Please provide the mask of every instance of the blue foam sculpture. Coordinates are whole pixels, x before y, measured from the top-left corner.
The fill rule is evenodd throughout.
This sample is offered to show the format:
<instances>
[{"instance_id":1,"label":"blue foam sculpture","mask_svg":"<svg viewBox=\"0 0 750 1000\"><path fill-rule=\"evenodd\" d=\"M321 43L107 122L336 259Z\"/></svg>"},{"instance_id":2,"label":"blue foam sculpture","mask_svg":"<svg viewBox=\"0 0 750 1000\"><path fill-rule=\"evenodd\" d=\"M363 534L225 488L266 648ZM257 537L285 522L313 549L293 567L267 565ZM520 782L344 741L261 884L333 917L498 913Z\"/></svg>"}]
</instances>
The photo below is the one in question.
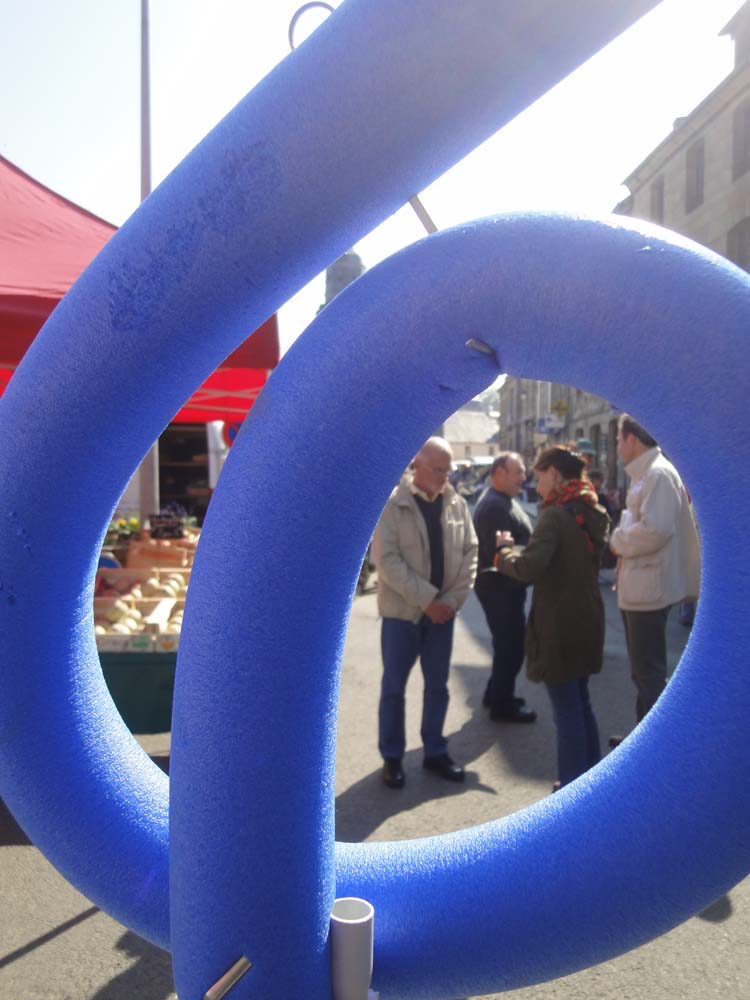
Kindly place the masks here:
<instances>
[{"instance_id":1,"label":"blue foam sculpture","mask_svg":"<svg viewBox=\"0 0 750 1000\"><path fill-rule=\"evenodd\" d=\"M746 795L750 779L750 746L745 738L750 690L744 665L743 517L732 540L725 504L715 488L726 459L712 447L732 413L743 414L749 365L750 278L710 252L649 226L549 216L492 218L432 236L387 260L354 283L320 315L275 371L234 446L206 520L186 612L172 741L171 894L176 983L182 997L245 954L255 963L244 997L298 995L325 977L327 924L334 893L372 900L377 914L374 984L385 998L430 1000L517 988L605 960L658 935L709 904L750 869ZM426 841L339 846L334 871L333 798L338 671L349 605L365 546L395 480L433 427L495 379L500 369L585 387L638 414L664 443L686 478L704 531L705 586L689 647L663 698L625 746L565 791L503 820ZM469 338L481 339L496 351L499 362L465 347ZM685 420L686 392L701 419ZM736 460L750 459L746 443Z\"/></svg>"},{"instance_id":2,"label":"blue foam sculpture","mask_svg":"<svg viewBox=\"0 0 750 1000\"><path fill-rule=\"evenodd\" d=\"M329 651L312 699L303 698L311 733L289 732L286 754L298 754L312 742L321 771L284 807L258 763L279 755L248 726L245 750L259 783L241 791L248 831L207 843L225 821L220 809L238 790L232 767L213 791L194 769L193 729L199 727L208 775L227 732L220 716L200 716L218 692L191 698L208 629L202 617L207 593L222 590L222 578L205 579L199 562L186 618L186 649L180 655L175 725L172 899L168 887L167 783L124 729L103 684L93 637L91 599L97 555L111 512L136 464L185 398L252 328L347 247L654 2L499 4L493 0L447 3L347 0L336 13L223 121L120 230L51 317L0 401L5 433L0 451L0 634L4 699L0 705L0 791L29 835L65 875L100 906L149 939L167 945L170 903L176 976L182 1000L201 995L237 956L231 934L211 953L219 934L208 928L197 861L206 861L206 882L227 895L246 927L238 929L257 966L235 989L238 997L288 998L302 987L311 998L327 996L325 933L333 888L331 744L335 711L335 655L363 544L379 510L360 511L359 534L332 571L328 603L315 598L291 623L278 617L288 578L278 575L246 582L260 603L242 609L262 645L230 656L243 680L259 681L259 703L280 712L264 682L269 629L292 649L296 627ZM725 852L715 867L697 864L708 836L693 843L690 891L671 888L642 918L585 938L569 951L531 955L521 947L523 918L502 927L489 954L467 945L449 970L450 948L440 948L441 925L415 912L415 901L441 900L449 884L473 884L463 867L521 828L534 838L551 829L588 782L550 804L460 841L447 838L393 848L340 847L336 856L337 891L367 894L379 907L375 979L393 996L477 992L462 983L520 984L563 971L630 946L719 892L748 868L744 827L724 811L689 816L699 833L722 817ZM450 374L436 400L426 393L422 413L405 417L397 380L444 372L443 349L430 341L414 368L394 349L384 402L371 377L357 404L393 420L374 465L382 473L372 494L382 499L408 454L435 423L496 373L484 358L477 383ZM710 258L681 251L690 287L705 285L712 330L722 331L692 395L733 371L739 383L747 315L736 310L742 279ZM682 468L689 469L666 415L679 413L683 396L663 387L657 420L652 386L643 396L638 364L612 387L613 371L591 370L591 387L631 407L667 442ZM602 282L559 332L580 349L575 366L549 342L538 371L586 385L592 334L583 319L605 316L614 289ZM347 379L372 357L360 335L351 364L338 348L319 355L315 372L328 381L327 402L302 424L306 435L335 437L334 404ZM265 392L253 411L262 435L308 402L290 374L287 389ZM445 300L412 300L412 337L439 328ZM284 696L296 708L299 661L290 652L275 668ZM242 886L232 863L240 840L261 874L258 884ZM674 300L655 298L670 352L678 354ZM394 274L366 300L373 327L401 279ZM568 907L556 875L538 890L548 910ZM506 857L478 881L524 880ZM298 483L309 497L331 485L312 470ZM644 261L672 258L657 239L636 251ZM279 499L253 470L251 488L273 508ZM501 345L503 368L532 375L514 362L514 338ZM571 232L569 283L586 258ZM528 301L513 301L533 324L540 293L535 284ZM373 431L374 416L347 413L347 428ZM740 717L739 676L721 677ZM710 645L725 673L736 662L721 643ZM688 786L684 771L668 776L677 800ZM713 605L710 586L696 626L696 641ZM333 191L328 175L343 161L351 170ZM692 483L702 519L711 514L711 500ZM735 745L721 753L731 775L742 753ZM236 547L259 526L234 522ZM356 76L365 83L342 93L335 83ZM275 615L261 617L262 601L276 594ZM209 550L217 519L212 513L201 548ZM296 824L270 830L260 813ZM638 302L639 284L626 286L625 306ZM349 350L348 319L333 339ZM299 837L309 852L309 866L294 856ZM494 343L492 329L461 331ZM590 781L628 759L626 749ZM467 304L476 283L472 276L460 291ZM595 811L582 813L589 843ZM685 659L699 674L694 640ZM286 358L271 385L285 385ZM582 265L590 289L596 260ZM608 784L610 798L629 774ZM456 914L464 913L467 899L455 897ZM416 932L407 948L399 928ZM550 256L542 245L530 265ZM724 417L737 412L728 393ZM660 715L632 743L638 747ZM705 315L693 304L690 322Z\"/></svg>"}]
</instances>

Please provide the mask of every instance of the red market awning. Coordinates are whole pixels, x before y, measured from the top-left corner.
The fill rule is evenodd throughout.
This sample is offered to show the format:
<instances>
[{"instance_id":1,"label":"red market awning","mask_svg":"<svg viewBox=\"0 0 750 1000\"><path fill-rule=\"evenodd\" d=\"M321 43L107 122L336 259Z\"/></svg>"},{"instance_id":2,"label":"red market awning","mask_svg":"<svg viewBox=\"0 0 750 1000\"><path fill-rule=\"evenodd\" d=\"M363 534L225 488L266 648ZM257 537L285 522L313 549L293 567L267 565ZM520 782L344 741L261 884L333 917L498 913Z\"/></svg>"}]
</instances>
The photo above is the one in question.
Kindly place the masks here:
<instances>
[{"instance_id":1,"label":"red market awning","mask_svg":"<svg viewBox=\"0 0 750 1000\"><path fill-rule=\"evenodd\" d=\"M116 231L115 227L46 188L4 158L0 156L0 395L37 333L57 304L88 264ZM243 419L279 357L277 321L274 315L225 360L174 418L176 422L201 422L218 419L236 422Z\"/></svg>"},{"instance_id":2,"label":"red market awning","mask_svg":"<svg viewBox=\"0 0 750 1000\"><path fill-rule=\"evenodd\" d=\"M200 423L216 420L223 420L228 423L241 424L279 359L279 350L277 318L275 313L267 320L222 363L193 395L170 422L175 423Z\"/></svg>"},{"instance_id":3,"label":"red market awning","mask_svg":"<svg viewBox=\"0 0 750 1000\"><path fill-rule=\"evenodd\" d=\"M244 344L224 365L215 371L209 378L193 395L173 419L171 423L202 423L214 420L223 420L229 424L241 423L263 387L270 372L266 369L230 365L231 360L244 348ZM273 315L254 336L263 336L265 328L276 339L276 319Z\"/></svg>"}]
</instances>

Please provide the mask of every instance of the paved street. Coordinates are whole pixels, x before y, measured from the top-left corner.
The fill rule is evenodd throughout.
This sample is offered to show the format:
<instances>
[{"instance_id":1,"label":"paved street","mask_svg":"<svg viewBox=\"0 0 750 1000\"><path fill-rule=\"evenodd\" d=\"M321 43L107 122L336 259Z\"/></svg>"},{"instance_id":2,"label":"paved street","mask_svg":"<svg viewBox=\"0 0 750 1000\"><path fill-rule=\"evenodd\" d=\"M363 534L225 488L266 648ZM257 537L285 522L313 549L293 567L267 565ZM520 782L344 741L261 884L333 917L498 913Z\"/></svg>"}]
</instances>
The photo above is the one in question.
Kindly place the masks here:
<instances>
[{"instance_id":1,"label":"paved street","mask_svg":"<svg viewBox=\"0 0 750 1000\"><path fill-rule=\"evenodd\" d=\"M543 690L524 682L521 691L540 716L536 725L515 727L490 723L480 705L489 659L489 636L478 604L472 596L457 628L448 725L452 754L469 769L465 786L453 786L422 770L418 739L421 677L416 669L409 685L407 722L410 750L405 759L407 783L402 791L391 791L380 783L375 721L379 679L378 626L374 594L355 601L344 663L337 775L337 838L350 841L412 838L459 829L510 813L548 794L555 775L553 725ZM69 887L25 840L8 816L0 816L0 895L3 917L0 927L0 1000L174 1000L168 956L124 929ZM621 1000L641 995L651 1000L704 1000L711 997L740 1000L750 997L750 957L748 950L750 890L747 880L705 912L659 940L608 963L555 982L513 992L517 1000ZM592 694L604 741L610 733L626 733L633 721L633 692L627 671L622 630L611 594L607 594L608 625L605 670L592 683ZM688 635L674 614L670 626L670 651L674 666ZM169 752L169 734L139 737L151 755L166 758Z\"/></svg>"}]
</instances>

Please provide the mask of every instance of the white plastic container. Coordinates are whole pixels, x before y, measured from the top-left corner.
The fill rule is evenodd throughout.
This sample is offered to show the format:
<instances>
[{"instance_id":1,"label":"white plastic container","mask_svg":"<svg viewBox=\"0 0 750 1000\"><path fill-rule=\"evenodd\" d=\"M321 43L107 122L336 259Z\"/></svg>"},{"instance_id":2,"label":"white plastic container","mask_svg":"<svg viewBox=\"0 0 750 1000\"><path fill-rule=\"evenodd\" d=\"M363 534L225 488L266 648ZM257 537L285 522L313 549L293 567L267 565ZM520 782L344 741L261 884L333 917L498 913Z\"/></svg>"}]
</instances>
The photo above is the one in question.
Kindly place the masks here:
<instances>
[{"instance_id":1,"label":"white plastic container","mask_svg":"<svg viewBox=\"0 0 750 1000\"><path fill-rule=\"evenodd\" d=\"M377 1000L378 995L369 989L373 965L374 909L370 902L354 897L345 897L335 900L331 915L330 938L333 1000Z\"/></svg>"}]
</instances>

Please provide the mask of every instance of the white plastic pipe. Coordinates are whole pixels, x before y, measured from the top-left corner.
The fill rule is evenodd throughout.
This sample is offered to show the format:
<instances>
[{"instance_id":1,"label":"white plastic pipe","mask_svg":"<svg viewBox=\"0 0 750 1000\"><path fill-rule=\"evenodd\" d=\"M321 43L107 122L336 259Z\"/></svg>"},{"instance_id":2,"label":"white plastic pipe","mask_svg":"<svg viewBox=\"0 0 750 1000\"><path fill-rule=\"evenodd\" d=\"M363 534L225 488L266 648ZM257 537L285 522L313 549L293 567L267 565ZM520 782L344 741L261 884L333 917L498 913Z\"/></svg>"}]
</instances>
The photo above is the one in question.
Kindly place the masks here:
<instances>
[{"instance_id":1,"label":"white plastic pipe","mask_svg":"<svg viewBox=\"0 0 750 1000\"><path fill-rule=\"evenodd\" d=\"M331 915L330 940L332 975L332 1000L377 1000L379 995L369 990L373 965L374 908L368 901L354 897L346 897L335 900Z\"/></svg>"}]
</instances>

